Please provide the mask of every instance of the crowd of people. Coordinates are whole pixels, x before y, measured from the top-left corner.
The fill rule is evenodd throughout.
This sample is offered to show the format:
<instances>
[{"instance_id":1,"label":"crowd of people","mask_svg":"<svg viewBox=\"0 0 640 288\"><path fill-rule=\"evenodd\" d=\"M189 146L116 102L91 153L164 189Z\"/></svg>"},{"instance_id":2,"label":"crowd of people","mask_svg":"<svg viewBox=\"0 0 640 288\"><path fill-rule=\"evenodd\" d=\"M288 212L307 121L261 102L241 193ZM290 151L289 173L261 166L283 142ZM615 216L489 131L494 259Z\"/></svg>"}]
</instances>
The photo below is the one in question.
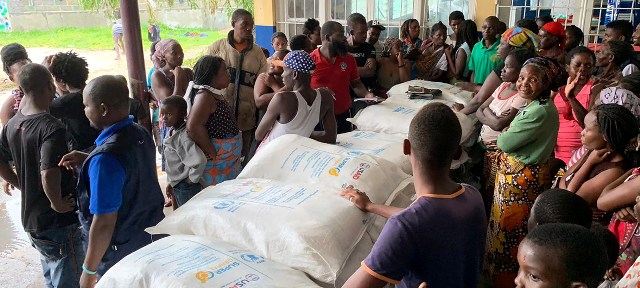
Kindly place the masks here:
<instances>
[{"instance_id":1,"label":"crowd of people","mask_svg":"<svg viewBox=\"0 0 640 288\"><path fill-rule=\"evenodd\" d=\"M435 23L423 41L419 20L409 19L402 24L399 37L379 38L385 26L356 12L348 17L346 27L336 21L307 20L301 35L272 34L273 55L253 42L254 16L241 8L232 13L228 36L211 44L192 69L183 66L184 53L178 40L164 39L152 44L150 56L154 66L148 76L152 113L130 96L124 76L101 76L88 82L89 69L86 60L71 51L49 56L40 65L32 62L23 46L14 42L1 48L3 69L16 87L0 109L0 177L6 182L5 193L10 194L9 184L22 192L22 223L33 245L40 253L47 287L93 287L100 276L121 259L156 239L143 230L163 220L163 206L181 207L204 188L235 178L247 162L271 141L285 134L296 134L334 145L337 135L356 129L347 119L374 101L354 101L355 98L376 99L397 84L416 79L451 83L474 93L467 105L432 103L416 113L403 148L411 163L417 200L406 209L371 203L365 192L349 188L339 193L358 208L388 218L387 224L361 267L343 287L384 287L388 282L403 287L593 287L613 285L640 259L639 178L640 61L632 46L640 44L640 35L627 20L616 20L607 24L603 41L595 52L582 45L584 34L577 26L566 26L548 17L521 20L512 28L493 16L484 19L479 38L477 25L458 11L451 13L448 25ZM479 139L468 151L473 159L464 168L480 185L461 184L450 176L451 161L459 157L462 130L455 112L478 117ZM156 169L156 152L160 153L168 184L165 202ZM155 127L150 133L136 123L151 121Z\"/></svg>"}]
</instances>

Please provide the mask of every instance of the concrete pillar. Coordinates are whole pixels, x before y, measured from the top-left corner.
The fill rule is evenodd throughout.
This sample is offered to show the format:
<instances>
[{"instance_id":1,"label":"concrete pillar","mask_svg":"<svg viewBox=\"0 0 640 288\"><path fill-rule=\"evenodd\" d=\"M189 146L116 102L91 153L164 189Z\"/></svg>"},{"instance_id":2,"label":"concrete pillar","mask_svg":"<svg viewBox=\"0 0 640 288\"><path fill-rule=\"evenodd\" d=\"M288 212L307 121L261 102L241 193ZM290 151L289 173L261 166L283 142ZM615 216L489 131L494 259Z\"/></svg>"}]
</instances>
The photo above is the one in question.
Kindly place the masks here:
<instances>
[{"instance_id":1,"label":"concrete pillar","mask_svg":"<svg viewBox=\"0 0 640 288\"><path fill-rule=\"evenodd\" d=\"M144 61L145 57L143 52L139 10L137 1L120 1L120 7L123 24L124 34L124 39L126 55L130 89L134 97L140 101L145 109L149 110L149 93L147 90L146 77ZM147 121L143 124L151 133L151 125L150 121L151 117L148 117Z\"/></svg>"},{"instance_id":2,"label":"concrete pillar","mask_svg":"<svg viewBox=\"0 0 640 288\"><path fill-rule=\"evenodd\" d=\"M255 27L256 35L255 40L258 45L269 50L270 54L273 54L274 50L271 44L271 37L276 30L275 11L275 0L254 0L254 15Z\"/></svg>"},{"instance_id":3,"label":"concrete pillar","mask_svg":"<svg viewBox=\"0 0 640 288\"><path fill-rule=\"evenodd\" d=\"M480 31L484 21L487 17L496 15L496 7L497 5L496 0L475 0L475 7L474 11L475 17L474 21L476 22L478 28Z\"/></svg>"}]
</instances>

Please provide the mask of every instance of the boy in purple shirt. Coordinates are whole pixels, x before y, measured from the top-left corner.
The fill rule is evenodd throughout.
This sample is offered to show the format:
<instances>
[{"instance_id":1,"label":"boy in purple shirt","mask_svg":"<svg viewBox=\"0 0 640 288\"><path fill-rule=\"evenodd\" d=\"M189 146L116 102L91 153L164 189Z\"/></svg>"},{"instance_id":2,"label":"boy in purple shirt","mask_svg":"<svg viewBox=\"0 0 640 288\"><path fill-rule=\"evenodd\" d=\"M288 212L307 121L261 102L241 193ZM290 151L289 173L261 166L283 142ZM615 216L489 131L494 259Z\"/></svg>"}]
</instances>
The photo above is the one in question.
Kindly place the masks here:
<instances>
[{"instance_id":1,"label":"boy in purple shirt","mask_svg":"<svg viewBox=\"0 0 640 288\"><path fill-rule=\"evenodd\" d=\"M396 284L396 287L407 287L414 288L425 282L429 288L459 288L477 287L485 245L486 219L482 198L477 190L469 185L455 183L449 176L449 167L454 156L460 152L458 144L461 138L461 127L457 118L449 107L441 103L426 105L411 121L408 140L404 141L404 151L412 163L417 200L405 209L371 203L365 193L353 189L341 191L341 195L363 211L370 212L389 218L381 234L367 258L363 261L360 269L353 274L343 287L382 287L388 283Z\"/></svg>"}]
</instances>

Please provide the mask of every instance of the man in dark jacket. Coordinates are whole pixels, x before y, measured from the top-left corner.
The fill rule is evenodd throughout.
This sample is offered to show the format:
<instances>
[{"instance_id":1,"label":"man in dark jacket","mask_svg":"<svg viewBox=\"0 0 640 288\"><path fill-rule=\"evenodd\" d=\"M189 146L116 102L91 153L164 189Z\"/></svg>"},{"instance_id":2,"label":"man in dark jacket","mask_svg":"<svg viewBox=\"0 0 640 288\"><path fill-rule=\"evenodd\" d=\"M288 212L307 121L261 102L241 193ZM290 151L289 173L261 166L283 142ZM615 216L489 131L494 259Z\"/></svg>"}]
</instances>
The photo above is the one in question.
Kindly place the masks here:
<instances>
[{"instance_id":1,"label":"man in dark jacket","mask_svg":"<svg viewBox=\"0 0 640 288\"><path fill-rule=\"evenodd\" d=\"M92 126L102 131L96 140L96 148L89 154L75 151L64 156L60 164L70 169L83 160L78 186L78 198L80 219L85 237L86 256L82 267L83 273L80 279L80 287L94 287L98 275L103 275L111 267L124 257L151 242L151 236L143 230L156 224L164 218L163 209L164 199L157 178L154 142L149 132L141 126L133 122L133 117L129 116L129 102L127 85L117 76L105 75L92 80L83 91L83 100L85 107L85 113Z\"/></svg>"}]
</instances>

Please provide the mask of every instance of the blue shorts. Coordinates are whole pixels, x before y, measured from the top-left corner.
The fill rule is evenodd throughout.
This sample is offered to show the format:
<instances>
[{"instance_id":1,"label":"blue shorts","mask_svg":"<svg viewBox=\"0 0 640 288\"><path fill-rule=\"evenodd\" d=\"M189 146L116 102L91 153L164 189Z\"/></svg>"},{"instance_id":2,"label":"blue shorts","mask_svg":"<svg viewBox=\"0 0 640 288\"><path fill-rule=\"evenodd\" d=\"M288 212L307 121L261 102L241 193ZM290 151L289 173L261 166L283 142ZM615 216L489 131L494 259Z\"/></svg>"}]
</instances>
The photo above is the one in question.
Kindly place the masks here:
<instances>
[{"instance_id":1,"label":"blue shorts","mask_svg":"<svg viewBox=\"0 0 640 288\"><path fill-rule=\"evenodd\" d=\"M185 204L189 200L201 191L204 188L198 183L188 183L184 180L177 184L173 188L173 194L175 198L176 202L179 207Z\"/></svg>"}]
</instances>

